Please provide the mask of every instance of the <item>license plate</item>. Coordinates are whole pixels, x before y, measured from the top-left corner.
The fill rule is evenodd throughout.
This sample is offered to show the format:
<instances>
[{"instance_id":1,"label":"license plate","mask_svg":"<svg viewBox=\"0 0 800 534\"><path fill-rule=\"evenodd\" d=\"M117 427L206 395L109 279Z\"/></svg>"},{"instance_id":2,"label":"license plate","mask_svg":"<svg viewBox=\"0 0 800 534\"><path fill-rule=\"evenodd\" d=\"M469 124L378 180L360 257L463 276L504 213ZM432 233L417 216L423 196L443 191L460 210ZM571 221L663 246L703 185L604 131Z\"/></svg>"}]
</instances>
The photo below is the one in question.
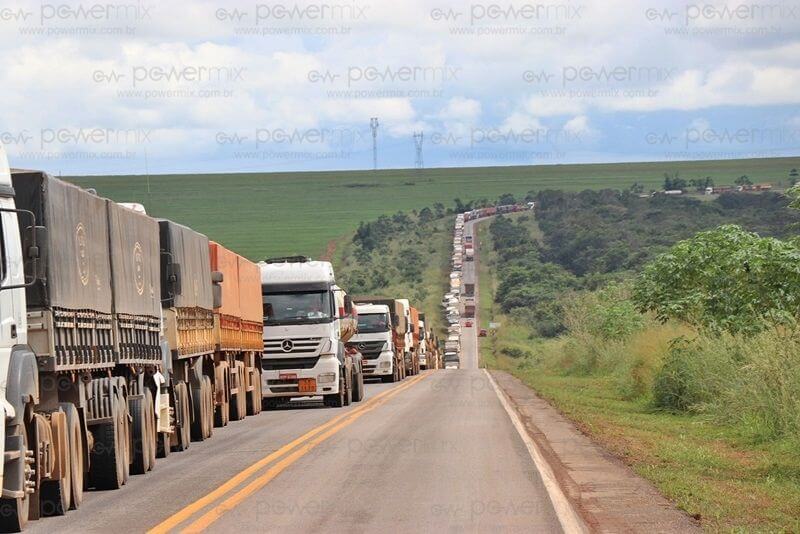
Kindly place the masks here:
<instances>
[{"instance_id":1,"label":"license plate","mask_svg":"<svg viewBox=\"0 0 800 534\"><path fill-rule=\"evenodd\" d=\"M282 380L293 380L297 379L297 374L295 373L283 373L279 374L279 379Z\"/></svg>"},{"instance_id":2,"label":"license plate","mask_svg":"<svg viewBox=\"0 0 800 534\"><path fill-rule=\"evenodd\" d=\"M308 378L304 379L299 379L299 390L301 393L316 392L317 389L316 384L316 380L312 378Z\"/></svg>"}]
</instances>

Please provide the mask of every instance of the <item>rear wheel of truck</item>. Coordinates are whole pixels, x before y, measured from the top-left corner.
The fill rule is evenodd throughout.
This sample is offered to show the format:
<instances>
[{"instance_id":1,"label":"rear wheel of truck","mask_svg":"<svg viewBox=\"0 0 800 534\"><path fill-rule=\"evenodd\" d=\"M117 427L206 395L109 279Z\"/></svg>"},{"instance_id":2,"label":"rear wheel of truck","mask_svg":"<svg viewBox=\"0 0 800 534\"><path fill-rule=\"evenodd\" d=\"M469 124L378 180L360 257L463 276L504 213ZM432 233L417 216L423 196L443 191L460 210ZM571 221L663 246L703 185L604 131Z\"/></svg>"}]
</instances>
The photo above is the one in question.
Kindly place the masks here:
<instances>
[{"instance_id":1,"label":"rear wheel of truck","mask_svg":"<svg viewBox=\"0 0 800 534\"><path fill-rule=\"evenodd\" d=\"M56 411L51 414L50 422L53 440L51 444L52 452L55 457L56 465L61 464L63 469L58 480L47 480L42 482L40 501L41 516L62 516L68 511L71 505L71 492L72 488L71 477L71 461L70 442L66 414L62 411Z\"/></svg>"},{"instance_id":2,"label":"rear wheel of truck","mask_svg":"<svg viewBox=\"0 0 800 534\"><path fill-rule=\"evenodd\" d=\"M344 406L349 406L352 402L353 373L351 372L344 381L345 390L344 399Z\"/></svg>"},{"instance_id":3,"label":"rear wheel of truck","mask_svg":"<svg viewBox=\"0 0 800 534\"><path fill-rule=\"evenodd\" d=\"M115 414L114 421L97 425L93 431L95 443L91 453L90 470L91 481L96 489L101 490L119 489L124 484L124 451L121 439L120 425Z\"/></svg>"},{"instance_id":4,"label":"rear wheel of truck","mask_svg":"<svg viewBox=\"0 0 800 534\"><path fill-rule=\"evenodd\" d=\"M206 381L207 377L203 376L200 382L200 387L192 389L192 393L193 413L194 417L191 424L191 439L194 441L203 441L209 437L209 411L208 407L209 401L209 393L207 390Z\"/></svg>"},{"instance_id":5,"label":"rear wheel of truck","mask_svg":"<svg viewBox=\"0 0 800 534\"><path fill-rule=\"evenodd\" d=\"M232 420L237 421L244 419L246 415L246 395L244 378L244 367L241 362L237 362L234 368L237 384L237 393L231 395L230 412L230 416Z\"/></svg>"},{"instance_id":6,"label":"rear wheel of truck","mask_svg":"<svg viewBox=\"0 0 800 534\"><path fill-rule=\"evenodd\" d=\"M189 447L191 439L191 418L189 404L188 388L185 382L180 382L174 386L175 408L175 412L178 419L176 422L177 445L175 447L175 451L184 451Z\"/></svg>"},{"instance_id":7,"label":"rear wheel of truck","mask_svg":"<svg viewBox=\"0 0 800 534\"><path fill-rule=\"evenodd\" d=\"M213 416L214 410L213 387L210 377L204 375L202 383L202 387L205 403L206 414L204 427L205 431L204 436L206 440L213 436Z\"/></svg>"},{"instance_id":8,"label":"rear wheel of truck","mask_svg":"<svg viewBox=\"0 0 800 534\"><path fill-rule=\"evenodd\" d=\"M215 405L214 420L214 427L223 427L227 425L229 421L229 398L230 384L229 371L227 363L223 362L215 368L216 397L221 400Z\"/></svg>"},{"instance_id":9,"label":"rear wheel of truck","mask_svg":"<svg viewBox=\"0 0 800 534\"><path fill-rule=\"evenodd\" d=\"M73 510L79 508L82 502L84 486L84 464L85 442L81 423L77 408L73 405L69 403L61 403L60 407L66 414L69 439L70 457L71 499L70 509Z\"/></svg>"},{"instance_id":10,"label":"rear wheel of truck","mask_svg":"<svg viewBox=\"0 0 800 534\"><path fill-rule=\"evenodd\" d=\"M276 409L279 403L277 398L263 398L262 403L262 409L267 411Z\"/></svg>"},{"instance_id":11,"label":"rear wheel of truck","mask_svg":"<svg viewBox=\"0 0 800 534\"><path fill-rule=\"evenodd\" d=\"M145 408L145 402L143 396L129 397L128 404L132 419L132 461L130 469L131 474L137 475L146 473L149 469L150 456L148 448L148 423Z\"/></svg>"},{"instance_id":12,"label":"rear wheel of truck","mask_svg":"<svg viewBox=\"0 0 800 534\"><path fill-rule=\"evenodd\" d=\"M363 371L359 371L355 373L352 383L353 384L352 393L352 398L353 402L360 402L364 397L364 382Z\"/></svg>"},{"instance_id":13,"label":"rear wheel of truck","mask_svg":"<svg viewBox=\"0 0 800 534\"><path fill-rule=\"evenodd\" d=\"M6 498L0 499L0 529L3 532L19 532L24 529L28 521L31 500L30 494L24 489L28 482L32 482L34 478L33 468L31 464L33 459L28 448L28 433L24 421L19 427L19 433L23 439L19 449L20 457L18 467L23 470L22 479L23 496L19 498ZM7 470L4 476L8 477L12 475Z\"/></svg>"},{"instance_id":14,"label":"rear wheel of truck","mask_svg":"<svg viewBox=\"0 0 800 534\"><path fill-rule=\"evenodd\" d=\"M261 375L257 368L252 371L253 380L253 389L247 395L247 415L250 416L256 415L260 412L262 407L261 396Z\"/></svg>"},{"instance_id":15,"label":"rear wheel of truck","mask_svg":"<svg viewBox=\"0 0 800 534\"><path fill-rule=\"evenodd\" d=\"M148 440L149 466L148 471L152 471L154 469L156 461L158 444L158 435L155 414L155 405L153 395L149 388L145 388L144 397L145 412L147 416L148 434Z\"/></svg>"}]
</instances>

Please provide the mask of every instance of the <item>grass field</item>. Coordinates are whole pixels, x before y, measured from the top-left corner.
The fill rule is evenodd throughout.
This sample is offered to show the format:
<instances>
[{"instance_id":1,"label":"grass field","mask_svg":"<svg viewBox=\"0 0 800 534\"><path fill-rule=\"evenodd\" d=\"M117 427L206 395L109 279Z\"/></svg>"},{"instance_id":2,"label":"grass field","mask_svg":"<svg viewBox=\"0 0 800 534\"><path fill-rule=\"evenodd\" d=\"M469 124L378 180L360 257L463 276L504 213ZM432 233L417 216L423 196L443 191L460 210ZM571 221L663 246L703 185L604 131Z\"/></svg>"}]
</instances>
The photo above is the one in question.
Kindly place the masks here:
<instances>
[{"instance_id":1,"label":"grass field","mask_svg":"<svg viewBox=\"0 0 800 534\"><path fill-rule=\"evenodd\" d=\"M627 188L636 181L648 188L660 188L665 172L677 172L686 179L710 176L719 184L727 184L745 173L754 181L786 182L791 168L800 167L800 158L769 158L741 160L533 166L337 172L167 175L150 176L149 180L144 176L95 176L66 178L83 187L93 187L102 195L118 201L142 202L152 216L169 218L192 227L253 259L296 253L317 256L323 254L332 241L351 234L360 221L372 220L381 215L422 208L439 202L451 208L456 197L465 201L484 198L494 199L506 192L518 195L545 188L572 190L591 188Z\"/></svg>"}]
</instances>

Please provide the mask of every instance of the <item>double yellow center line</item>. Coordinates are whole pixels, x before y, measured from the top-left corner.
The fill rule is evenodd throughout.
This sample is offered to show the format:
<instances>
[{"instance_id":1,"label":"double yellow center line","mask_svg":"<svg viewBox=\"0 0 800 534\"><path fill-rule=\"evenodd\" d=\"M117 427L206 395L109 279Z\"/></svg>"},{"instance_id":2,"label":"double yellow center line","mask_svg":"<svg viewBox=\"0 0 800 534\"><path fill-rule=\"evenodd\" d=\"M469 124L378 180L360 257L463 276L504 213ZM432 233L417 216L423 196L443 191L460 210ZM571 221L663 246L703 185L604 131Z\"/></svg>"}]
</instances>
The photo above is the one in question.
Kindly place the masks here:
<instances>
[{"instance_id":1,"label":"double yellow center line","mask_svg":"<svg viewBox=\"0 0 800 534\"><path fill-rule=\"evenodd\" d=\"M360 417L386 402L392 397L409 388L426 377L427 373L411 379L405 383L376 395L356 408L335 417L268 455L234 476L214 490L176 513L150 530L147 534L160 534L169 532L210 506L215 505L181 531L187 533L200 532L207 528L225 513L238 505L248 497L267 484L279 474L318 445L351 424ZM252 480L236 492L228 496L234 490L255 476Z\"/></svg>"}]
</instances>

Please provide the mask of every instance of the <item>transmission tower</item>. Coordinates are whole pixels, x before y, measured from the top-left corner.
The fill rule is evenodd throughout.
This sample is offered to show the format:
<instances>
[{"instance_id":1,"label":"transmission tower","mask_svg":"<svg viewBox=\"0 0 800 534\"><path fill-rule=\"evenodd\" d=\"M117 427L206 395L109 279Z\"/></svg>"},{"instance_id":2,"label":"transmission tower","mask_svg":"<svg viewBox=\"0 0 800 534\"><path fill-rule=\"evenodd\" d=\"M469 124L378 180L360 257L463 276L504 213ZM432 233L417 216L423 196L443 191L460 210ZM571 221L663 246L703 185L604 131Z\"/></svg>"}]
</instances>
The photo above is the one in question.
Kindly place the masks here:
<instances>
[{"instance_id":1,"label":"transmission tower","mask_svg":"<svg viewBox=\"0 0 800 534\"><path fill-rule=\"evenodd\" d=\"M370 127L372 132L373 144L373 166L374 170L377 170L377 131L379 126L378 117L374 117L370 119Z\"/></svg>"},{"instance_id":2,"label":"transmission tower","mask_svg":"<svg viewBox=\"0 0 800 534\"><path fill-rule=\"evenodd\" d=\"M424 168L423 159L423 151L422 153L424 135L422 131L418 132L414 132L413 136L416 150L415 168L420 169Z\"/></svg>"}]
</instances>

